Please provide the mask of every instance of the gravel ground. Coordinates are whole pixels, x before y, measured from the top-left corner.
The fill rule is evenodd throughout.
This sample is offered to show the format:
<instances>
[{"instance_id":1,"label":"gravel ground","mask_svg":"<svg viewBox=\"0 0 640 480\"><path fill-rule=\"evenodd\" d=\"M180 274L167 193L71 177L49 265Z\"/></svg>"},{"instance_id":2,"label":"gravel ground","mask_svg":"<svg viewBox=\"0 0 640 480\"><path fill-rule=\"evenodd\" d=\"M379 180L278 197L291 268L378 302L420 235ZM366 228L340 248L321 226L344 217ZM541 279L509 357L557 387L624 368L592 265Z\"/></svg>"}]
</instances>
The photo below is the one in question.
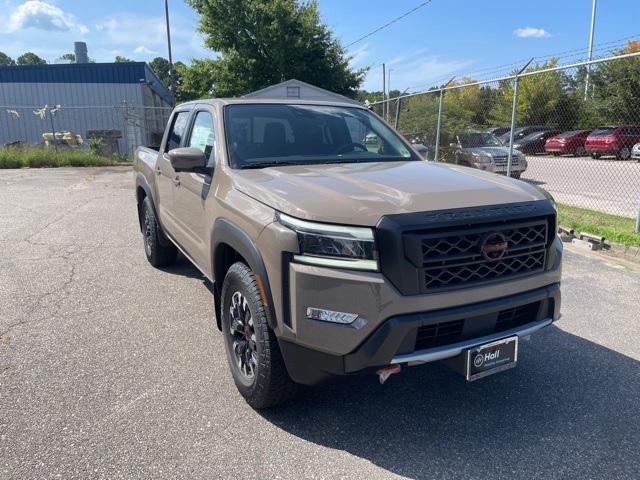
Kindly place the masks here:
<instances>
[{"instance_id":1,"label":"gravel ground","mask_svg":"<svg viewBox=\"0 0 640 480\"><path fill-rule=\"evenodd\" d=\"M565 251L562 320L521 345L518 368L469 384L440 365L409 368L380 386L374 376L353 378L321 389L309 390L294 404L268 412L256 413L241 400L228 373L221 336L214 327L211 295L201 275L183 259L166 272L151 268L145 260L135 213L131 172L122 168L0 171L0 479L63 478L324 478L555 479L638 478L640 474L640 318L638 307L639 272L605 259L572 251Z\"/></svg>"},{"instance_id":2,"label":"gravel ground","mask_svg":"<svg viewBox=\"0 0 640 480\"><path fill-rule=\"evenodd\" d=\"M553 156L532 156L527 156L528 168L522 179L532 180L553 194L557 201L579 207L630 217L636 216L640 199L640 163L636 161L618 161L611 157L595 160L589 157Z\"/></svg>"}]
</instances>

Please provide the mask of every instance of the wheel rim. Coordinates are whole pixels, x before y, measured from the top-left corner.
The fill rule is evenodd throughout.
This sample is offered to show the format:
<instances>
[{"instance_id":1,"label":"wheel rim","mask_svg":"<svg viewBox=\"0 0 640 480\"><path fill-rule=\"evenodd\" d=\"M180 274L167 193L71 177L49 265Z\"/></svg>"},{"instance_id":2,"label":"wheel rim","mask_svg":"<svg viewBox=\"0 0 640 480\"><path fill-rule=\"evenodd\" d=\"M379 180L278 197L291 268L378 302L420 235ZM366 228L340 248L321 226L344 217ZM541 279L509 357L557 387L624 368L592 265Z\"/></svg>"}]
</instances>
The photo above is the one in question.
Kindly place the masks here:
<instances>
[{"instance_id":1,"label":"wheel rim","mask_svg":"<svg viewBox=\"0 0 640 480\"><path fill-rule=\"evenodd\" d=\"M625 148L621 149L620 154L621 159L626 160L628 159L630 155L630 151L628 148L624 147Z\"/></svg>"},{"instance_id":2,"label":"wheel rim","mask_svg":"<svg viewBox=\"0 0 640 480\"><path fill-rule=\"evenodd\" d=\"M255 331L253 318L246 299L241 293L236 291L232 296L229 311L230 315L229 320L229 333L231 341L231 353L241 375L248 380L254 380L257 363L257 348Z\"/></svg>"},{"instance_id":3,"label":"wheel rim","mask_svg":"<svg viewBox=\"0 0 640 480\"><path fill-rule=\"evenodd\" d=\"M143 234L145 253L149 256L151 256L152 248L153 227L148 211L146 211L144 221L144 230Z\"/></svg>"},{"instance_id":4,"label":"wheel rim","mask_svg":"<svg viewBox=\"0 0 640 480\"><path fill-rule=\"evenodd\" d=\"M577 156L584 156L585 152L585 151L584 147L578 147L576 151Z\"/></svg>"}]
</instances>

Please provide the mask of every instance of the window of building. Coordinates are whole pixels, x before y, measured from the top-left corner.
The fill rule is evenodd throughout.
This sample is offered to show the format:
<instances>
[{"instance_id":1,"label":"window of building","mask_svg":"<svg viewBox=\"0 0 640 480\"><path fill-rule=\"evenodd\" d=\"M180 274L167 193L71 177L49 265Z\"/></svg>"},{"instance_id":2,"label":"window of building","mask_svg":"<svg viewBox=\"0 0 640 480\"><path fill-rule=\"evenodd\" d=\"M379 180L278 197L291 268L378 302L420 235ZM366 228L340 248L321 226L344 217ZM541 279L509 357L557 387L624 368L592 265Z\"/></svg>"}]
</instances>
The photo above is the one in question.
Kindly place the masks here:
<instances>
[{"instance_id":1,"label":"window of building","mask_svg":"<svg viewBox=\"0 0 640 480\"><path fill-rule=\"evenodd\" d=\"M300 87L287 87L287 98L300 98Z\"/></svg>"}]
</instances>

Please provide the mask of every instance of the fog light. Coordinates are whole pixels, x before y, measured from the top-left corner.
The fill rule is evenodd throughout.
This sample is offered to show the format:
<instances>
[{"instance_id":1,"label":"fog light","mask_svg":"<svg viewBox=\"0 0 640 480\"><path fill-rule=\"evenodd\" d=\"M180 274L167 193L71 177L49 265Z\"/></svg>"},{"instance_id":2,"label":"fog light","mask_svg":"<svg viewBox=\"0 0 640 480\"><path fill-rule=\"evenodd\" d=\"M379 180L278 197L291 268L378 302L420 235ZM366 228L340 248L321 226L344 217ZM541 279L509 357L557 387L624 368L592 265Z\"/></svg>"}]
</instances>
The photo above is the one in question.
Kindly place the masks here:
<instances>
[{"instance_id":1,"label":"fog light","mask_svg":"<svg viewBox=\"0 0 640 480\"><path fill-rule=\"evenodd\" d=\"M323 321L342 324L350 324L358 318L357 314L348 313L308 307L307 310L307 318L315 320Z\"/></svg>"}]
</instances>

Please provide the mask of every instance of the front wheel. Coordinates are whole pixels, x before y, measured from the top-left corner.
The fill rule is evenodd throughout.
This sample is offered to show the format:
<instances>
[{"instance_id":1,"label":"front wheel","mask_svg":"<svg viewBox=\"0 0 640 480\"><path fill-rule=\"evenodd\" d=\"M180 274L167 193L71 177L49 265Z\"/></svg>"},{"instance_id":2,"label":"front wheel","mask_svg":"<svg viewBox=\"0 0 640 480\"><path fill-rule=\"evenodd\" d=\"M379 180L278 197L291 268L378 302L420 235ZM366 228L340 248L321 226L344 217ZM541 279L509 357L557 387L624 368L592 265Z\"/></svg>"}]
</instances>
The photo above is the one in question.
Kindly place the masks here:
<instances>
[{"instance_id":1,"label":"front wheel","mask_svg":"<svg viewBox=\"0 0 640 480\"><path fill-rule=\"evenodd\" d=\"M230 267L224 279L221 296L222 302L222 316L221 321L229 366L238 391L253 408L260 409L276 406L289 400L296 394L297 386L288 375L275 334L268 326L266 313L255 276L249 267L240 261Z\"/></svg>"},{"instance_id":2,"label":"front wheel","mask_svg":"<svg viewBox=\"0 0 640 480\"><path fill-rule=\"evenodd\" d=\"M582 146L578 146L575 151L574 155L578 157L583 157L586 155L586 151L584 147Z\"/></svg>"}]
</instances>

